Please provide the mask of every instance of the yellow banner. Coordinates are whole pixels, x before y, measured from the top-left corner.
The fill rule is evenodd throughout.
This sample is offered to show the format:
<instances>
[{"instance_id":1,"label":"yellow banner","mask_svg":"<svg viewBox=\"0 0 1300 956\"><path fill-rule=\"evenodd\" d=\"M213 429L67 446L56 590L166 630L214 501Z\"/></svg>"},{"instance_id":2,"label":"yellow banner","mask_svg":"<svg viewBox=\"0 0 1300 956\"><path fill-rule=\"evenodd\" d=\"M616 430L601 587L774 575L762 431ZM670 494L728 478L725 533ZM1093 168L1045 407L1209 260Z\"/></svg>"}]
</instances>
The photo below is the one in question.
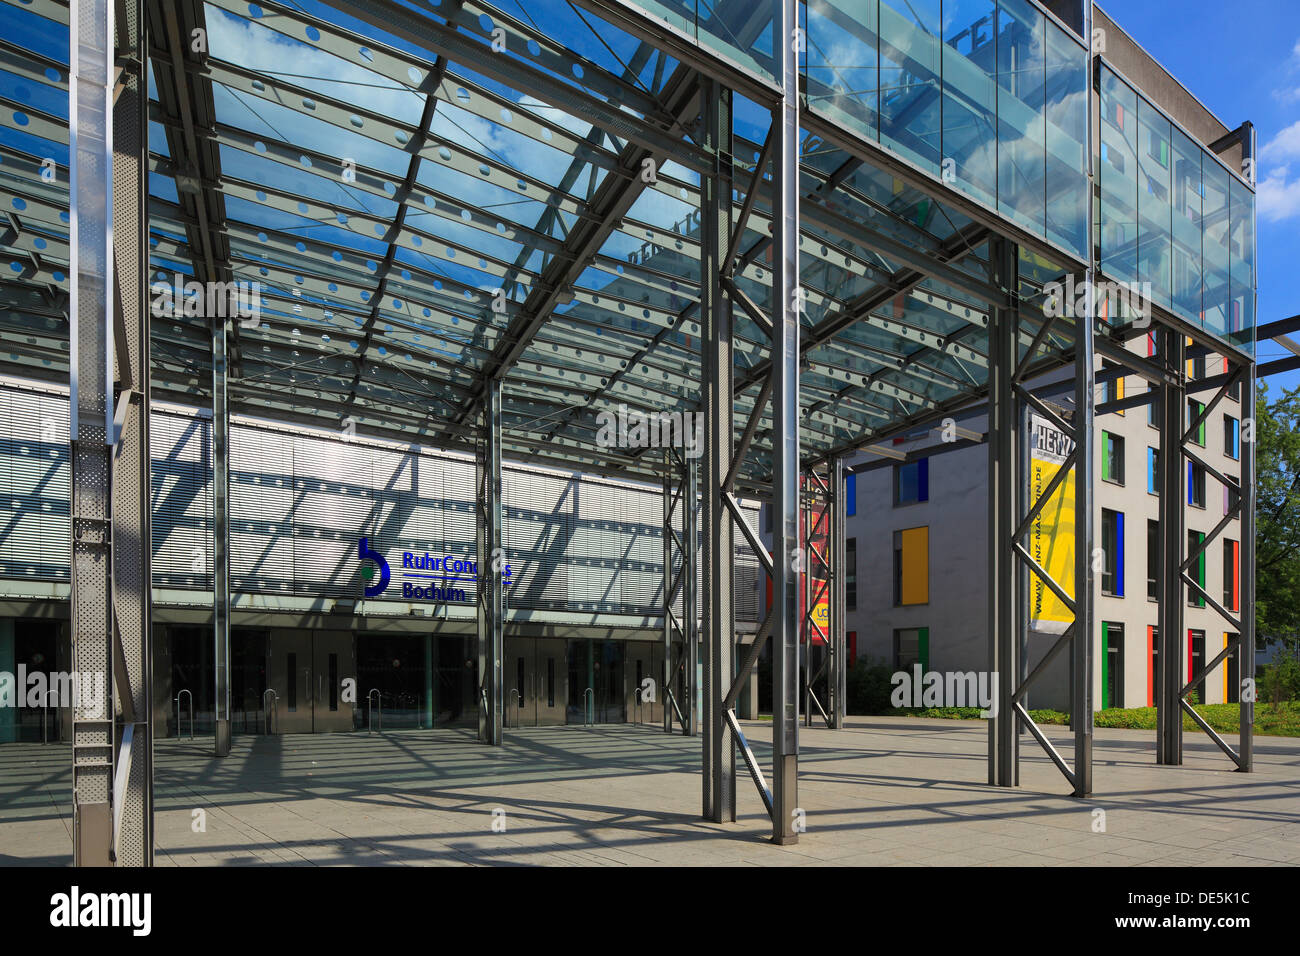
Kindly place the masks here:
<instances>
[{"instance_id":1,"label":"yellow banner","mask_svg":"<svg viewBox=\"0 0 1300 956\"><path fill-rule=\"evenodd\" d=\"M1067 595L1074 596L1075 519L1075 476L1072 469L1036 517L1029 533L1028 548L1037 563ZM1030 458L1030 508L1038 501L1073 448L1074 442L1046 418L1031 414L1032 440ZM1030 629L1055 634L1062 634L1074 620L1072 612L1037 574L1030 571Z\"/></svg>"}]
</instances>

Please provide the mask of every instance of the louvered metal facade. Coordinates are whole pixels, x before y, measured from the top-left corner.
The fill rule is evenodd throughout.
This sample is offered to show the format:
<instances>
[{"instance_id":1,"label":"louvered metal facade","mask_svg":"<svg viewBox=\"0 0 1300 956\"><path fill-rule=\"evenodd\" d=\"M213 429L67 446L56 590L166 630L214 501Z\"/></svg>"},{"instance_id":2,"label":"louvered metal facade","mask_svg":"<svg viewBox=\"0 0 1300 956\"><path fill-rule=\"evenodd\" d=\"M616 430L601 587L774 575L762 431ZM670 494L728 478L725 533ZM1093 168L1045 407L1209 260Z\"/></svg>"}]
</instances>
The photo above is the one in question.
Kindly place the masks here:
<instances>
[{"instance_id":1,"label":"louvered metal facade","mask_svg":"<svg viewBox=\"0 0 1300 956\"><path fill-rule=\"evenodd\" d=\"M393 584L377 601L402 599L402 553L473 560L475 536L473 501L474 465L467 457L306 431L254 420L236 420L231 427L231 581L235 594L278 594L308 597L360 598L362 591L357 545L362 536L391 563ZM661 614L663 597L662 503L660 489L509 464L503 473L506 556L511 565L511 608L645 615ZM0 580L68 580L68 524L67 398L56 391L8 382L0 392ZM196 410L160 405L152 417L153 587L206 592L212 591L212 455L210 418ZM755 621L761 601L758 561L746 544L737 548L737 618ZM467 607L474 602L473 584L461 581ZM756 526L758 508L746 509Z\"/></svg>"}]
</instances>

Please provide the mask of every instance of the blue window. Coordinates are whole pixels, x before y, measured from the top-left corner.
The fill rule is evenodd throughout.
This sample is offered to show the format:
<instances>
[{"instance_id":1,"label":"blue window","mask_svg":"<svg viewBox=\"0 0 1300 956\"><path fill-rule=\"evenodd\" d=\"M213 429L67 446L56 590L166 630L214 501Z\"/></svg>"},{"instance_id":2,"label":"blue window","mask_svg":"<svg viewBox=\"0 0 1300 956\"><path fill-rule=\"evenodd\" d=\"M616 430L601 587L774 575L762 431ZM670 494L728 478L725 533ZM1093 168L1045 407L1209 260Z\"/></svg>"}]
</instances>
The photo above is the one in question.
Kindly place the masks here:
<instances>
[{"instance_id":1,"label":"blue window","mask_svg":"<svg viewBox=\"0 0 1300 956\"><path fill-rule=\"evenodd\" d=\"M1239 422L1234 416L1224 415L1224 449L1227 456L1235 460L1240 459L1240 439Z\"/></svg>"},{"instance_id":2,"label":"blue window","mask_svg":"<svg viewBox=\"0 0 1300 956\"><path fill-rule=\"evenodd\" d=\"M846 508L845 512L846 516L854 516L856 513L856 474L850 473L846 475L844 491L846 500Z\"/></svg>"},{"instance_id":3,"label":"blue window","mask_svg":"<svg viewBox=\"0 0 1300 956\"><path fill-rule=\"evenodd\" d=\"M1158 470L1159 465L1158 450L1149 446L1147 460L1147 476L1148 492L1151 494L1157 494Z\"/></svg>"},{"instance_id":4,"label":"blue window","mask_svg":"<svg viewBox=\"0 0 1300 956\"><path fill-rule=\"evenodd\" d=\"M898 506L928 501L928 458L922 458L915 461L895 466L895 505Z\"/></svg>"},{"instance_id":5,"label":"blue window","mask_svg":"<svg viewBox=\"0 0 1300 956\"><path fill-rule=\"evenodd\" d=\"M1101 579L1101 589L1104 594L1123 597L1124 593L1124 514L1120 512L1102 509L1102 544L1104 561Z\"/></svg>"}]
</instances>

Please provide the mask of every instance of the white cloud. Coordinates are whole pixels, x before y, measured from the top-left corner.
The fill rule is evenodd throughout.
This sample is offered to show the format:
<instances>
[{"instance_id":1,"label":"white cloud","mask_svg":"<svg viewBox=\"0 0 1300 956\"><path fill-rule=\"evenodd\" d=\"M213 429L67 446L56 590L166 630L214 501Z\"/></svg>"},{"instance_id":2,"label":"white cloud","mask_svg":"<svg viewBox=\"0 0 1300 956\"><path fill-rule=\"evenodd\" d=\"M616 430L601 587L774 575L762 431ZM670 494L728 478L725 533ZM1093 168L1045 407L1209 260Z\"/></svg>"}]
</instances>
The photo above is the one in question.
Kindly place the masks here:
<instances>
[{"instance_id":1,"label":"white cloud","mask_svg":"<svg viewBox=\"0 0 1300 956\"><path fill-rule=\"evenodd\" d=\"M1300 158L1300 120L1279 131L1276 136L1261 148L1260 157L1262 161L1272 163L1283 163L1289 160Z\"/></svg>"},{"instance_id":2,"label":"white cloud","mask_svg":"<svg viewBox=\"0 0 1300 956\"><path fill-rule=\"evenodd\" d=\"M1262 219L1273 222L1300 216L1300 178L1291 179L1289 166L1280 166L1269 171L1267 177L1258 183L1256 194L1258 214Z\"/></svg>"}]
</instances>

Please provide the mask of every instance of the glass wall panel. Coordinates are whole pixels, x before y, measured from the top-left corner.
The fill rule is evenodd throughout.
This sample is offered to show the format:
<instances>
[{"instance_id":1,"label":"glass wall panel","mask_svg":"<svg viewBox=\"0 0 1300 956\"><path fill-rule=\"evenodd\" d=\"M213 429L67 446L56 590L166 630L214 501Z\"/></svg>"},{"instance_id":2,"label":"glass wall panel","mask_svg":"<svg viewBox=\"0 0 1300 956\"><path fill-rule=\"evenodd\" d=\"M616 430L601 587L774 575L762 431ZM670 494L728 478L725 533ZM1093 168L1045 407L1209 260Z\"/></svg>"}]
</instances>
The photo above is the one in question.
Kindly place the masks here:
<instances>
[{"instance_id":1,"label":"glass wall panel","mask_svg":"<svg viewBox=\"0 0 1300 956\"><path fill-rule=\"evenodd\" d=\"M879 0L880 72L880 140L927 171L938 176L940 167L941 113L941 0Z\"/></svg>"},{"instance_id":2,"label":"glass wall panel","mask_svg":"<svg viewBox=\"0 0 1300 956\"><path fill-rule=\"evenodd\" d=\"M858 2L851 0L810 0L807 5L806 100L808 107L869 139L877 139L880 98L877 52L877 0Z\"/></svg>"},{"instance_id":3,"label":"glass wall panel","mask_svg":"<svg viewBox=\"0 0 1300 956\"><path fill-rule=\"evenodd\" d=\"M1138 154L1138 227L1137 262L1138 282L1150 283L1152 301L1164 308L1171 308L1172 270L1171 237L1172 231L1170 122L1144 99L1139 98L1137 114Z\"/></svg>"},{"instance_id":4,"label":"glass wall panel","mask_svg":"<svg viewBox=\"0 0 1300 956\"><path fill-rule=\"evenodd\" d=\"M1137 147L1136 94L1108 70L1102 69L1100 90L1100 153L1098 167L1100 199L1100 268L1109 279L1126 282L1137 280Z\"/></svg>"},{"instance_id":5,"label":"glass wall panel","mask_svg":"<svg viewBox=\"0 0 1300 956\"><path fill-rule=\"evenodd\" d=\"M698 39L701 45L713 49L764 76L779 79L773 53L775 40L773 33L778 23L779 5L784 0L746 0L742 3L734 0L696 0L691 4L697 12Z\"/></svg>"},{"instance_id":6,"label":"glass wall panel","mask_svg":"<svg viewBox=\"0 0 1300 956\"><path fill-rule=\"evenodd\" d=\"M1089 58L1086 49L1052 21L1046 22L1046 204L1046 237L1083 258L1087 253L1087 205L1088 193L1086 173L1087 105L1089 74Z\"/></svg>"},{"instance_id":7,"label":"glass wall panel","mask_svg":"<svg viewBox=\"0 0 1300 956\"><path fill-rule=\"evenodd\" d=\"M1255 281L1254 276L1255 252L1254 195L1244 183L1234 177L1230 181L1230 212L1231 230L1229 247L1230 261L1230 295L1227 336L1230 341L1253 354L1254 349L1255 299Z\"/></svg>"},{"instance_id":8,"label":"glass wall panel","mask_svg":"<svg viewBox=\"0 0 1300 956\"><path fill-rule=\"evenodd\" d=\"M1101 270L1109 280L1149 282L1154 303L1253 354L1254 296L1254 192L1211 153L1180 130L1165 114L1103 65L1100 84L1101 154L1099 158Z\"/></svg>"},{"instance_id":9,"label":"glass wall panel","mask_svg":"<svg viewBox=\"0 0 1300 956\"><path fill-rule=\"evenodd\" d=\"M711 48L737 63L768 79L778 79L773 52L773 28L781 0L746 0L742 3L734 0L637 0L635 6L670 25L707 48Z\"/></svg>"},{"instance_id":10,"label":"glass wall panel","mask_svg":"<svg viewBox=\"0 0 1300 956\"><path fill-rule=\"evenodd\" d=\"M944 43L942 51L943 97L943 133L944 181L970 194L992 207L997 206L997 69L995 28L996 0L946 0L944 7Z\"/></svg>"},{"instance_id":11,"label":"glass wall panel","mask_svg":"<svg viewBox=\"0 0 1300 956\"><path fill-rule=\"evenodd\" d=\"M1045 154L1046 132L1045 101L1045 18L1026 0L1000 0L998 12L998 210L1041 235L1045 232Z\"/></svg>"},{"instance_id":12,"label":"glass wall panel","mask_svg":"<svg viewBox=\"0 0 1300 956\"><path fill-rule=\"evenodd\" d=\"M1202 283L1202 198L1204 190L1202 179L1202 151L1190 138L1175 128L1171 130L1172 148L1172 245L1173 269L1172 309L1203 324Z\"/></svg>"},{"instance_id":13,"label":"glass wall panel","mask_svg":"<svg viewBox=\"0 0 1300 956\"><path fill-rule=\"evenodd\" d=\"M1204 261L1203 326L1206 330L1221 336L1226 334L1228 322L1229 294L1229 173L1216 162L1206 159L1202 162L1203 178L1203 199L1202 240Z\"/></svg>"}]
</instances>

